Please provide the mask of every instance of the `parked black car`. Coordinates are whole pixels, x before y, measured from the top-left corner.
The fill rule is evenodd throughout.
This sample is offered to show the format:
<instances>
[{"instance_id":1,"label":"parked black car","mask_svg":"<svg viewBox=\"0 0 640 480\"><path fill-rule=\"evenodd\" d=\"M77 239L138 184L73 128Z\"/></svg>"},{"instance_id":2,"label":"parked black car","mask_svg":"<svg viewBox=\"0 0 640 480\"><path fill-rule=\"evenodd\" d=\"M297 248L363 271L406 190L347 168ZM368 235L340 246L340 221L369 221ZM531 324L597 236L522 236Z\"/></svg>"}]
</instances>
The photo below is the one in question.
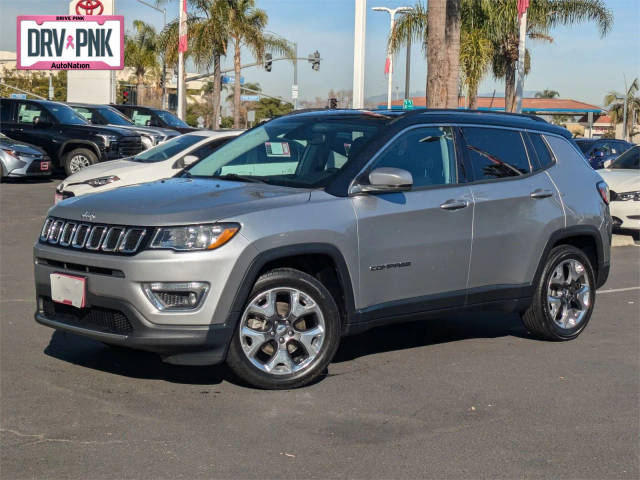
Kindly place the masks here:
<instances>
[{"instance_id":1,"label":"parked black car","mask_svg":"<svg viewBox=\"0 0 640 480\"><path fill-rule=\"evenodd\" d=\"M26 142L42 148L51 158L55 165L63 167L69 176L85 167L100 161L112 160L135 155L143 150L140 134L131 131L115 127L92 126L70 107L61 103L41 100L26 100L1 98L0 103L0 130L7 136L15 140Z\"/></svg>"},{"instance_id":2,"label":"parked black car","mask_svg":"<svg viewBox=\"0 0 640 480\"><path fill-rule=\"evenodd\" d=\"M624 140L612 139L576 139L576 143L594 169L599 169L604 168L604 163L608 160L614 159L634 145Z\"/></svg>"},{"instance_id":3,"label":"parked black car","mask_svg":"<svg viewBox=\"0 0 640 480\"><path fill-rule=\"evenodd\" d=\"M175 130L161 127L150 127L135 124L121 112L109 105L74 103L68 103L76 112L86 120L93 125L115 126L133 131L141 135L143 146L145 150L181 134Z\"/></svg>"},{"instance_id":4,"label":"parked black car","mask_svg":"<svg viewBox=\"0 0 640 480\"><path fill-rule=\"evenodd\" d=\"M189 133L200 129L191 127L169 111L145 106L133 105L112 104L111 106L115 108L132 120L135 125L168 128L175 130L181 133Z\"/></svg>"}]
</instances>

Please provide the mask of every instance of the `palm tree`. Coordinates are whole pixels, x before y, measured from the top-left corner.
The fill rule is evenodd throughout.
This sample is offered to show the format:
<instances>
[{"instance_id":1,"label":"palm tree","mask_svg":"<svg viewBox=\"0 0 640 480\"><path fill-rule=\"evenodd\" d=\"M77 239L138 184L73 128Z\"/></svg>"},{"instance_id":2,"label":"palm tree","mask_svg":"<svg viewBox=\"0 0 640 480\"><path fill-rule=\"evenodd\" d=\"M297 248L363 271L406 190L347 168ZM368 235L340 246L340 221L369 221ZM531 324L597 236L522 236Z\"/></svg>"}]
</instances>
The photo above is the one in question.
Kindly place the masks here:
<instances>
[{"instance_id":1,"label":"palm tree","mask_svg":"<svg viewBox=\"0 0 640 480\"><path fill-rule=\"evenodd\" d=\"M150 25L140 20L134 20L133 25L136 33L132 36L127 34L125 41L125 66L133 68L136 79L137 99L138 103L143 103L144 91L144 78L147 73L157 68L159 64L157 52L158 36L154 28Z\"/></svg>"},{"instance_id":2,"label":"palm tree","mask_svg":"<svg viewBox=\"0 0 640 480\"><path fill-rule=\"evenodd\" d=\"M189 43L185 58L191 58L198 69L210 69L213 65L214 78L210 94L212 100L213 120L212 126L216 130L219 126L219 116L214 112L219 112L220 108L221 78L221 57L226 55L229 37L228 22L229 0L189 0L191 14L188 17ZM175 20L168 24L163 32L159 44L166 54L167 64L175 66L178 60L179 21Z\"/></svg>"},{"instance_id":3,"label":"palm tree","mask_svg":"<svg viewBox=\"0 0 640 480\"><path fill-rule=\"evenodd\" d=\"M640 96L637 96L640 86L639 78L635 78L627 90L626 94L627 108L627 113L626 124L624 127L627 136L633 137L633 130L636 118L640 110ZM611 90L604 98L604 105L609 108L609 114L613 123L618 124L624 122L624 101L625 95Z\"/></svg>"},{"instance_id":4,"label":"palm tree","mask_svg":"<svg viewBox=\"0 0 640 480\"><path fill-rule=\"evenodd\" d=\"M446 7L445 41L447 56L447 67L446 71L447 77L447 94L446 107L457 109L459 105L459 67L461 44L461 6L462 0L447 0Z\"/></svg>"},{"instance_id":5,"label":"palm tree","mask_svg":"<svg viewBox=\"0 0 640 480\"><path fill-rule=\"evenodd\" d=\"M228 26L230 39L234 48L234 71L235 75L234 90L234 128L240 128L241 64L241 47L247 48L259 63L263 61L265 51L267 50L293 57L293 53L289 43L281 38L264 33L268 19L267 13L263 10L255 7L255 0L235 0L229 3L228 16Z\"/></svg>"},{"instance_id":6,"label":"palm tree","mask_svg":"<svg viewBox=\"0 0 640 480\"><path fill-rule=\"evenodd\" d=\"M560 96L559 92L554 90L545 89L541 91L535 93L535 98L545 98L550 99L555 98Z\"/></svg>"},{"instance_id":7,"label":"palm tree","mask_svg":"<svg viewBox=\"0 0 640 480\"><path fill-rule=\"evenodd\" d=\"M505 111L515 111L515 97L516 65L518 58L519 36L517 2L510 0L482 0L482 5L485 15L485 27L488 37L494 45L493 73L496 78L505 78ZM549 33L553 27L560 25L568 25L588 21L594 21L598 26L601 36L605 35L611 28L613 20L612 14L603 0L532 0L527 13L527 36L532 39L553 40Z\"/></svg>"},{"instance_id":8,"label":"palm tree","mask_svg":"<svg viewBox=\"0 0 640 480\"><path fill-rule=\"evenodd\" d=\"M491 62L493 51L492 43L486 37L484 33L481 29L475 28L467 31L463 30L461 37L460 65L462 76L462 82L466 89L467 100L469 109L476 109L478 104L477 99L477 93L480 82L486 73Z\"/></svg>"}]
</instances>

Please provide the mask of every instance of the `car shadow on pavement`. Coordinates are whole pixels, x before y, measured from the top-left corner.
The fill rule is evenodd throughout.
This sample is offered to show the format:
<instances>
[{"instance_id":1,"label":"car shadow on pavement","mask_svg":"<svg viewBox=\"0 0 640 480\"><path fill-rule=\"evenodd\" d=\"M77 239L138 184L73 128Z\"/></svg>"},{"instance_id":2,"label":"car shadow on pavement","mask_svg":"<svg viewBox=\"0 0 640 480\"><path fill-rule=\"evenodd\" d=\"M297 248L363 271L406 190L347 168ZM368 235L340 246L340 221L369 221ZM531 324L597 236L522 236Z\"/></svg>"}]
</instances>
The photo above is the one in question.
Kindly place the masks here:
<instances>
[{"instance_id":1,"label":"car shadow on pavement","mask_svg":"<svg viewBox=\"0 0 640 480\"><path fill-rule=\"evenodd\" d=\"M119 347L112 347L90 339L66 332L56 331L52 335L49 345L45 348L44 353L52 357L81 366L109 373L135 378L164 380L172 383L204 385L213 385L218 384L225 380L231 380L231 376L225 365L203 366L181 366L164 363L158 354Z\"/></svg>"},{"instance_id":2,"label":"car shadow on pavement","mask_svg":"<svg viewBox=\"0 0 640 480\"><path fill-rule=\"evenodd\" d=\"M518 315L512 314L483 312L471 314L435 318L404 323L398 323L376 328L360 334L343 338L333 362L342 362L352 360L362 356L386 352L427 346L442 343L447 343L476 338L494 338L508 336L533 339L522 324Z\"/></svg>"},{"instance_id":3,"label":"car shadow on pavement","mask_svg":"<svg viewBox=\"0 0 640 480\"><path fill-rule=\"evenodd\" d=\"M494 338L507 336L531 338L521 323L517 315L498 313L480 313L482 314L456 316L395 324L376 328L360 334L343 338L333 363L345 362L364 356L391 351L408 349L475 338ZM114 348L93 340L66 332L56 331L52 335L49 345L45 348L44 353L52 357L81 366L118 375L143 379L157 379L180 384L212 385L227 381L240 386L248 386L243 382L236 378L225 365L203 366L181 366L165 364L157 354L123 348ZM315 381L320 381L325 377L326 373Z\"/></svg>"}]
</instances>

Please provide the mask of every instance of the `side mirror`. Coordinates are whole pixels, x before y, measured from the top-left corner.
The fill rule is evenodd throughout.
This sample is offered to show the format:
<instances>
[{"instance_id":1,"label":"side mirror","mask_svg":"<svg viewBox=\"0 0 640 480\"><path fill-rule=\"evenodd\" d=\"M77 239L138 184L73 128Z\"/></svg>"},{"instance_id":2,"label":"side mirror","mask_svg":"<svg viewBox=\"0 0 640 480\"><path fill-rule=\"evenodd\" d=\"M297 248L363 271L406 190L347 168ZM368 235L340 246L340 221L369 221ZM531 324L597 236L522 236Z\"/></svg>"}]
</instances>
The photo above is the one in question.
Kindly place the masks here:
<instances>
[{"instance_id":1,"label":"side mirror","mask_svg":"<svg viewBox=\"0 0 640 480\"><path fill-rule=\"evenodd\" d=\"M357 184L351 189L351 193L386 193L406 191L410 190L413 185L413 179L411 173L403 169L388 167L383 167L375 169L368 174L369 184Z\"/></svg>"}]
</instances>

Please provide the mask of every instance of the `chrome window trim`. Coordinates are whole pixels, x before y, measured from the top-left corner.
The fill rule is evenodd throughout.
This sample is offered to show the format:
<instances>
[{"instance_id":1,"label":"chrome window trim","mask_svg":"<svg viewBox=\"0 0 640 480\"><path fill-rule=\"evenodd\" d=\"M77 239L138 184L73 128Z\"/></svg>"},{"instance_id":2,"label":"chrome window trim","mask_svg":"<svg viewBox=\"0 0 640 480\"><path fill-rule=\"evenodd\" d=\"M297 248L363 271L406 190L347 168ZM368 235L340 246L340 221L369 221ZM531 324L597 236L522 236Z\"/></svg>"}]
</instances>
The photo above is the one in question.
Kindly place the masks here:
<instances>
[{"instance_id":1,"label":"chrome window trim","mask_svg":"<svg viewBox=\"0 0 640 480\"><path fill-rule=\"evenodd\" d=\"M575 149L577 148L567 138L559 134L529 127L513 127L498 125L479 124L475 123L437 122L429 122L410 125L397 133L385 143L354 177L350 183L347 192L348 196L353 196L359 193L352 192L356 179L361 176L385 149L401 135L410 130L422 127L431 127L435 126L440 127L469 127L488 128L510 130L521 132L529 132L541 134L542 136L549 135L563 139L569 143ZM501 181L511 179L522 178L522 175L517 177L511 177L503 179L484 180L486 181ZM440 188L453 187L451 186L462 185L459 183L454 184L441 185ZM470 185L477 182L466 182L465 185ZM537 174L539 172L533 172L527 175ZM584 159L584 155L581 152L580 154ZM456 155L459 153L456 150Z\"/></svg>"}]
</instances>

